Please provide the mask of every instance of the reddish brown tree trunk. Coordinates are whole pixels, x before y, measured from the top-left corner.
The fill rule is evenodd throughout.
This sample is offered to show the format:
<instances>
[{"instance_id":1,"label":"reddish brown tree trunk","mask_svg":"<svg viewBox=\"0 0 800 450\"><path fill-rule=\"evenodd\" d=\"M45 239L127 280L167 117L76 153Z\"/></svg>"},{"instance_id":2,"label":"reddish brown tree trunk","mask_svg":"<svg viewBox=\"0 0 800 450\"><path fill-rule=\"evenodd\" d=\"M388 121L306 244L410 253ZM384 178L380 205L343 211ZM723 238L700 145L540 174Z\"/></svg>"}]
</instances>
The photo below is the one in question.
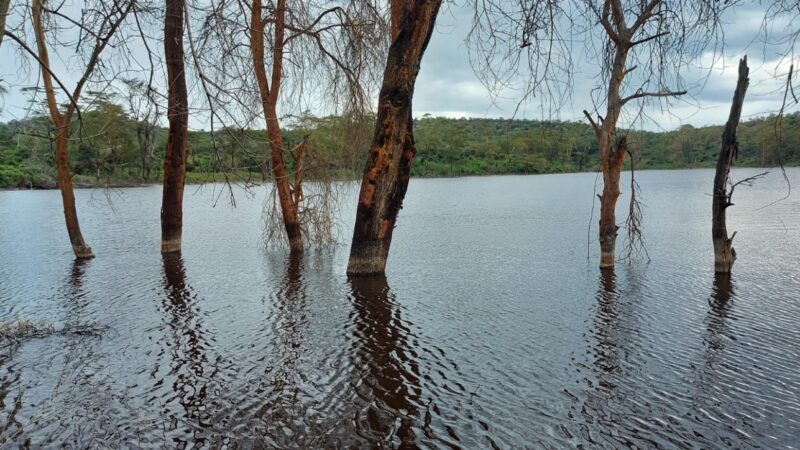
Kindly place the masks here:
<instances>
[{"instance_id":1,"label":"reddish brown tree trunk","mask_svg":"<svg viewBox=\"0 0 800 450\"><path fill-rule=\"evenodd\" d=\"M83 259L93 258L94 255L90 246L85 242L80 229L76 208L71 174L69 166L68 155L68 150L69 136L68 125L61 125L57 125L55 143L56 155L56 162L58 185L61 193L66 225L70 241L76 258Z\"/></svg>"},{"instance_id":2,"label":"reddish brown tree trunk","mask_svg":"<svg viewBox=\"0 0 800 450\"><path fill-rule=\"evenodd\" d=\"M271 161L272 171L278 192L278 196L283 216L284 225L289 243L290 250L293 254L303 252L304 248L298 211L298 206L295 202L292 193L291 184L284 156L284 142L276 110L274 105L270 105L267 109L267 128L271 149Z\"/></svg>"},{"instance_id":3,"label":"reddish brown tree trunk","mask_svg":"<svg viewBox=\"0 0 800 450\"><path fill-rule=\"evenodd\" d=\"M59 189L61 193L67 231L76 259L88 259L94 257L91 247L85 242L80 229L76 208L72 179L69 164L68 150L72 112L75 105L70 103L63 116L59 110L55 95L51 74L47 69L50 65L42 19L42 12L43 6L41 0L34 0L32 4L32 20L37 42L37 49L41 63L48 67L42 67L42 77L45 88L47 104L56 133L55 142L56 152L55 159ZM76 102L83 84L94 66L91 60L86 72L73 93L73 98ZM98 54L99 50L95 49L94 55Z\"/></svg>"},{"instance_id":4,"label":"reddish brown tree trunk","mask_svg":"<svg viewBox=\"0 0 800 450\"><path fill-rule=\"evenodd\" d=\"M626 138L620 138L612 152L601 161L604 184L603 192L600 198L601 205L600 210L599 237L601 249L600 268L613 268L615 264L615 246L618 229L615 216L616 204L620 194L620 177L627 149Z\"/></svg>"},{"instance_id":5,"label":"reddish brown tree trunk","mask_svg":"<svg viewBox=\"0 0 800 450\"><path fill-rule=\"evenodd\" d=\"M728 238L726 223L726 210L732 203L727 189L730 171L737 156L738 150L738 143L736 133L741 114L744 98L749 82L749 70L746 57L740 60L737 85L735 91L729 117L722 135L722 144L716 167L713 190L712 211L712 236L715 258L715 273L729 273L736 258L736 253L732 245L733 236Z\"/></svg>"},{"instance_id":6,"label":"reddish brown tree trunk","mask_svg":"<svg viewBox=\"0 0 800 450\"><path fill-rule=\"evenodd\" d=\"M261 0L253 0L251 12L251 34L250 39L254 70L260 93L270 147L272 172L277 190L289 246L292 253L302 252L304 248L298 210L298 206L293 199L291 184L284 157L284 142L277 112L282 73L286 5L284 0L278 0L274 13L274 25L275 29L271 78L268 82L265 66L264 41L264 28L266 24L261 17L262 5Z\"/></svg>"},{"instance_id":7,"label":"reddish brown tree trunk","mask_svg":"<svg viewBox=\"0 0 800 450\"><path fill-rule=\"evenodd\" d=\"M389 51L379 102L374 136L364 173L358 201L356 221L347 273L354 275L378 274L384 272L396 220L408 186L413 158L416 152L412 129L412 102L414 87L421 60L433 30L441 0L406 0L400 10L393 1L393 27L397 32Z\"/></svg>"},{"instance_id":8,"label":"reddish brown tree trunk","mask_svg":"<svg viewBox=\"0 0 800 450\"><path fill-rule=\"evenodd\" d=\"M165 15L164 42L168 87L168 119L169 125L168 138L165 151L163 188L161 218L162 233L161 248L162 253L177 252L181 251L182 231L182 203L188 154L188 95L186 86L183 41L185 0L167 0Z\"/></svg>"},{"instance_id":9,"label":"reddish brown tree trunk","mask_svg":"<svg viewBox=\"0 0 800 450\"><path fill-rule=\"evenodd\" d=\"M620 93L621 86L625 75L625 66L629 49L629 43L620 43L616 49L607 94L607 103L606 116L599 125L592 121L599 150L600 161L603 174L604 188L600 200L599 240L601 249L600 264L600 269L612 269L615 265L615 250L618 227L616 223L616 205L620 192L620 176L627 147L625 138L616 136L616 125L624 103ZM585 112L590 119L592 118Z\"/></svg>"}]
</instances>

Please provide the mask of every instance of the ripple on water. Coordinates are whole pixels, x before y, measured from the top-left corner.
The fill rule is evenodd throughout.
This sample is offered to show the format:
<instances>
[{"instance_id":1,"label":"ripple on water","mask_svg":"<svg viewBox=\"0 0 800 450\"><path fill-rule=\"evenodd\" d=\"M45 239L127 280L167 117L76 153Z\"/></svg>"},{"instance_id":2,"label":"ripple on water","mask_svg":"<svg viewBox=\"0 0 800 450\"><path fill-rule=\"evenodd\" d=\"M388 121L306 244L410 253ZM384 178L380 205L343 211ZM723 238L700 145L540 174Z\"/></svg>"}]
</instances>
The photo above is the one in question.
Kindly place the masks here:
<instances>
[{"instance_id":1,"label":"ripple on water","mask_svg":"<svg viewBox=\"0 0 800 450\"><path fill-rule=\"evenodd\" d=\"M620 265L614 273L598 272L594 244L586 261L587 198L592 191L593 174L453 180L414 180L401 217L386 277L348 279L344 274L347 248L295 258L262 247L259 226L263 196L239 198L237 210L213 206L207 191L187 193L184 254L161 257L158 252L158 188L127 190L111 215L101 207L87 207L88 191L77 192L86 235L99 258L74 264L65 246L56 193L0 192L0 319L25 317L58 325L96 323L113 329L102 336L52 336L0 350L0 442L5 446L148 447L405 448L622 448L795 448L800 429L800 378L797 374L798 349L800 224L796 201L753 212L772 197L778 179L742 195L731 218L739 257L732 278L713 277L707 222L709 201L698 184L711 172L643 172L639 181L646 196L645 231L652 262ZM345 208L342 221L352 220L354 212Z\"/></svg>"}]
</instances>

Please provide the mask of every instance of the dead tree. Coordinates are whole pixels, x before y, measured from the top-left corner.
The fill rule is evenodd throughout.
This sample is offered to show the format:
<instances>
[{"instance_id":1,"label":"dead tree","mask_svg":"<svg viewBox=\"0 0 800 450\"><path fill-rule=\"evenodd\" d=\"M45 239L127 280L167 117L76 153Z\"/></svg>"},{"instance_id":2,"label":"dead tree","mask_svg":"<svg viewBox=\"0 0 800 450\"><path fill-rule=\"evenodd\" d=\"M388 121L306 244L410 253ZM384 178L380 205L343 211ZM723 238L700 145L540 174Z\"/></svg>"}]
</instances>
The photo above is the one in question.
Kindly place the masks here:
<instances>
[{"instance_id":1,"label":"dead tree","mask_svg":"<svg viewBox=\"0 0 800 450\"><path fill-rule=\"evenodd\" d=\"M167 0L164 21L164 53L167 69L168 95L168 135L164 160L164 173L161 218L162 235L161 244L161 253L181 252L182 234L182 204L188 155L188 94L186 84L183 41L184 29L185 0Z\"/></svg>"},{"instance_id":2,"label":"dead tree","mask_svg":"<svg viewBox=\"0 0 800 450\"><path fill-rule=\"evenodd\" d=\"M377 116L374 135L363 176L358 201L356 218L347 273L353 275L379 274L384 272L394 228L409 182L412 162L416 152L412 127L412 102L415 82L423 55L433 31L441 0L393 0L392 5L392 40L384 72L383 83L379 95Z\"/></svg>"},{"instance_id":3,"label":"dead tree","mask_svg":"<svg viewBox=\"0 0 800 450\"><path fill-rule=\"evenodd\" d=\"M69 163L68 149L73 119L83 88L92 76L100 60L100 56L133 7L135 2L106 5L102 4L97 8L91 10L93 14L84 14L80 21L69 19L71 23L76 24L84 31L94 27L95 31L83 33L84 39L91 39L93 45L80 78L70 96L70 102L65 107L63 112L59 107L54 88L43 16L44 12L59 16L65 16L56 10L46 9L44 0L33 0L31 8L31 17L37 45L37 56L41 69L42 79L45 89L47 105L55 131L55 157L58 185L61 192L67 230L76 258L90 258L94 257L91 247L86 243L80 229L75 203L72 179Z\"/></svg>"},{"instance_id":4,"label":"dead tree","mask_svg":"<svg viewBox=\"0 0 800 450\"><path fill-rule=\"evenodd\" d=\"M712 215L712 236L715 259L715 273L729 273L736 258L736 253L732 243L735 233L729 238L726 223L726 209L732 205L731 198L733 187L728 192L728 186L730 182L730 171L736 159L738 152L737 129L741 115L745 95L749 82L749 69L746 56L739 61L738 78L732 102L730 113L723 132L721 142L721 150L717 162L713 188Z\"/></svg>"},{"instance_id":5,"label":"dead tree","mask_svg":"<svg viewBox=\"0 0 800 450\"><path fill-rule=\"evenodd\" d=\"M622 94L625 77L636 69L637 65L630 65L629 58L636 47L644 44L657 42L671 33L667 30L672 22L678 22L670 9L669 2L658 0L639 2L635 6L624 4L623 0L605 0L601 9L592 4L593 11L596 15L607 37L607 49L609 57L606 61L608 73L608 83L605 93L605 115L595 120L588 111L583 111L594 130L599 152L604 188L600 200L599 240L601 249L600 260L600 268L613 268L615 264L615 250L618 227L616 222L615 207L620 194L620 175L628 149L626 140L622 137L617 136L617 125L625 104L635 99L659 97L664 98L681 96L687 91L673 91L660 86L654 92L640 88L628 96ZM634 12L630 18L625 13L632 10Z\"/></svg>"},{"instance_id":6,"label":"dead tree","mask_svg":"<svg viewBox=\"0 0 800 450\"><path fill-rule=\"evenodd\" d=\"M623 117L625 106L630 103L648 104L657 102L663 107L669 107L669 101L685 93L681 74L687 63L708 50L719 50L722 34L719 26L721 13L736 2L709 0L612 0L529 1L517 8L496 0L477 2L470 39L473 66L483 83L493 92L518 85L523 101L535 93L544 94L544 109L549 103L551 113L557 111L570 94L572 77L578 63L572 58L574 42L585 42L585 54L598 57L602 69L597 78L597 86L592 95L594 112L584 111L593 129L600 158L604 187L600 200L601 206L599 237L601 251L600 268L614 268L617 231L615 209L620 193L620 176L629 144L618 129L621 123L627 127L646 116L641 109L633 116ZM569 34L564 33L562 24L570 24ZM518 83L519 76L528 77L527 83Z\"/></svg>"}]
</instances>

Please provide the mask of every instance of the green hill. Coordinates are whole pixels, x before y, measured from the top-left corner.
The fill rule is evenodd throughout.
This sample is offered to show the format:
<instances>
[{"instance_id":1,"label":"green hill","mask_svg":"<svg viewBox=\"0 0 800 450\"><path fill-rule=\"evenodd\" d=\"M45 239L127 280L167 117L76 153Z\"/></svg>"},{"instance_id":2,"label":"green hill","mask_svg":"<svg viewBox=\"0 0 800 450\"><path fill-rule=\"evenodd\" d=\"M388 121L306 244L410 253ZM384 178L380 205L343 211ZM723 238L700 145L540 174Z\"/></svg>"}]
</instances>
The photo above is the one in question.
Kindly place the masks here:
<instances>
[{"instance_id":1,"label":"green hill","mask_svg":"<svg viewBox=\"0 0 800 450\"><path fill-rule=\"evenodd\" d=\"M491 119L452 119L426 116L415 120L415 135L418 151L412 173L416 176L447 176L570 172L596 170L598 166L597 150L590 127L580 122ZM141 144L141 124L131 120L122 107L111 102L100 102L95 108L83 112L83 127L74 126L70 155L76 183L80 185L107 184L124 185L159 181L167 130L154 127L150 147ZM356 120L340 117L317 117L305 115L288 121L285 130L287 146L292 146L305 136L309 137L306 163L313 165L316 174L324 173L347 178L360 176L372 131L371 119ZM45 116L0 124L0 187L55 186L51 124ZM214 180L214 174L224 173L260 180L261 151L268 146L264 130L222 128L212 135L207 131L190 132L189 181ZM630 132L629 138L638 169L712 167L716 160L723 126L693 127L688 124L673 132ZM783 117L781 143L776 137L776 117L754 119L741 124L739 129L740 149L738 166L775 166L781 159L785 165L800 165L800 112Z\"/></svg>"}]
</instances>

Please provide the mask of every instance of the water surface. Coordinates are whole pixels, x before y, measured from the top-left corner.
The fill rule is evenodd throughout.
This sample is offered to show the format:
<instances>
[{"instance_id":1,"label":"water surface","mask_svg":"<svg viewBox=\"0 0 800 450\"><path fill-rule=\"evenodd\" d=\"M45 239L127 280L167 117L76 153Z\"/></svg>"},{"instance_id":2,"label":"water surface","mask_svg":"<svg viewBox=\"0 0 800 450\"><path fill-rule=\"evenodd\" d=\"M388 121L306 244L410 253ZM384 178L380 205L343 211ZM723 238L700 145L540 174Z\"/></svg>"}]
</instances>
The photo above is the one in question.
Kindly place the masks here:
<instances>
[{"instance_id":1,"label":"water surface","mask_svg":"<svg viewBox=\"0 0 800 450\"><path fill-rule=\"evenodd\" d=\"M652 262L621 263L613 273L599 272L596 241L586 248L595 174L412 180L398 224L386 277L347 280L345 272L354 201L348 201L341 215L343 247L294 258L262 244L263 187L252 196L236 190L237 208L230 208L219 186L187 187L183 254L163 257L159 254L159 186L109 192L81 190L76 193L84 233L98 257L88 262L73 262L56 191L0 191L0 320L24 318L56 325L96 324L110 327L101 337L73 335L37 339L0 349L0 443L6 446L142 446L314 448L361 447L497 448L654 448L797 448L800 434L800 328L800 203L796 197L759 210L786 193L782 178L775 173L751 188L739 188L728 218L738 256L732 278L714 278L710 231L712 170L641 172L638 177L645 205L645 236ZM800 185L800 169L788 171L795 187ZM619 205L620 218L628 206L624 194ZM735 170L736 179L759 171Z\"/></svg>"}]
</instances>

